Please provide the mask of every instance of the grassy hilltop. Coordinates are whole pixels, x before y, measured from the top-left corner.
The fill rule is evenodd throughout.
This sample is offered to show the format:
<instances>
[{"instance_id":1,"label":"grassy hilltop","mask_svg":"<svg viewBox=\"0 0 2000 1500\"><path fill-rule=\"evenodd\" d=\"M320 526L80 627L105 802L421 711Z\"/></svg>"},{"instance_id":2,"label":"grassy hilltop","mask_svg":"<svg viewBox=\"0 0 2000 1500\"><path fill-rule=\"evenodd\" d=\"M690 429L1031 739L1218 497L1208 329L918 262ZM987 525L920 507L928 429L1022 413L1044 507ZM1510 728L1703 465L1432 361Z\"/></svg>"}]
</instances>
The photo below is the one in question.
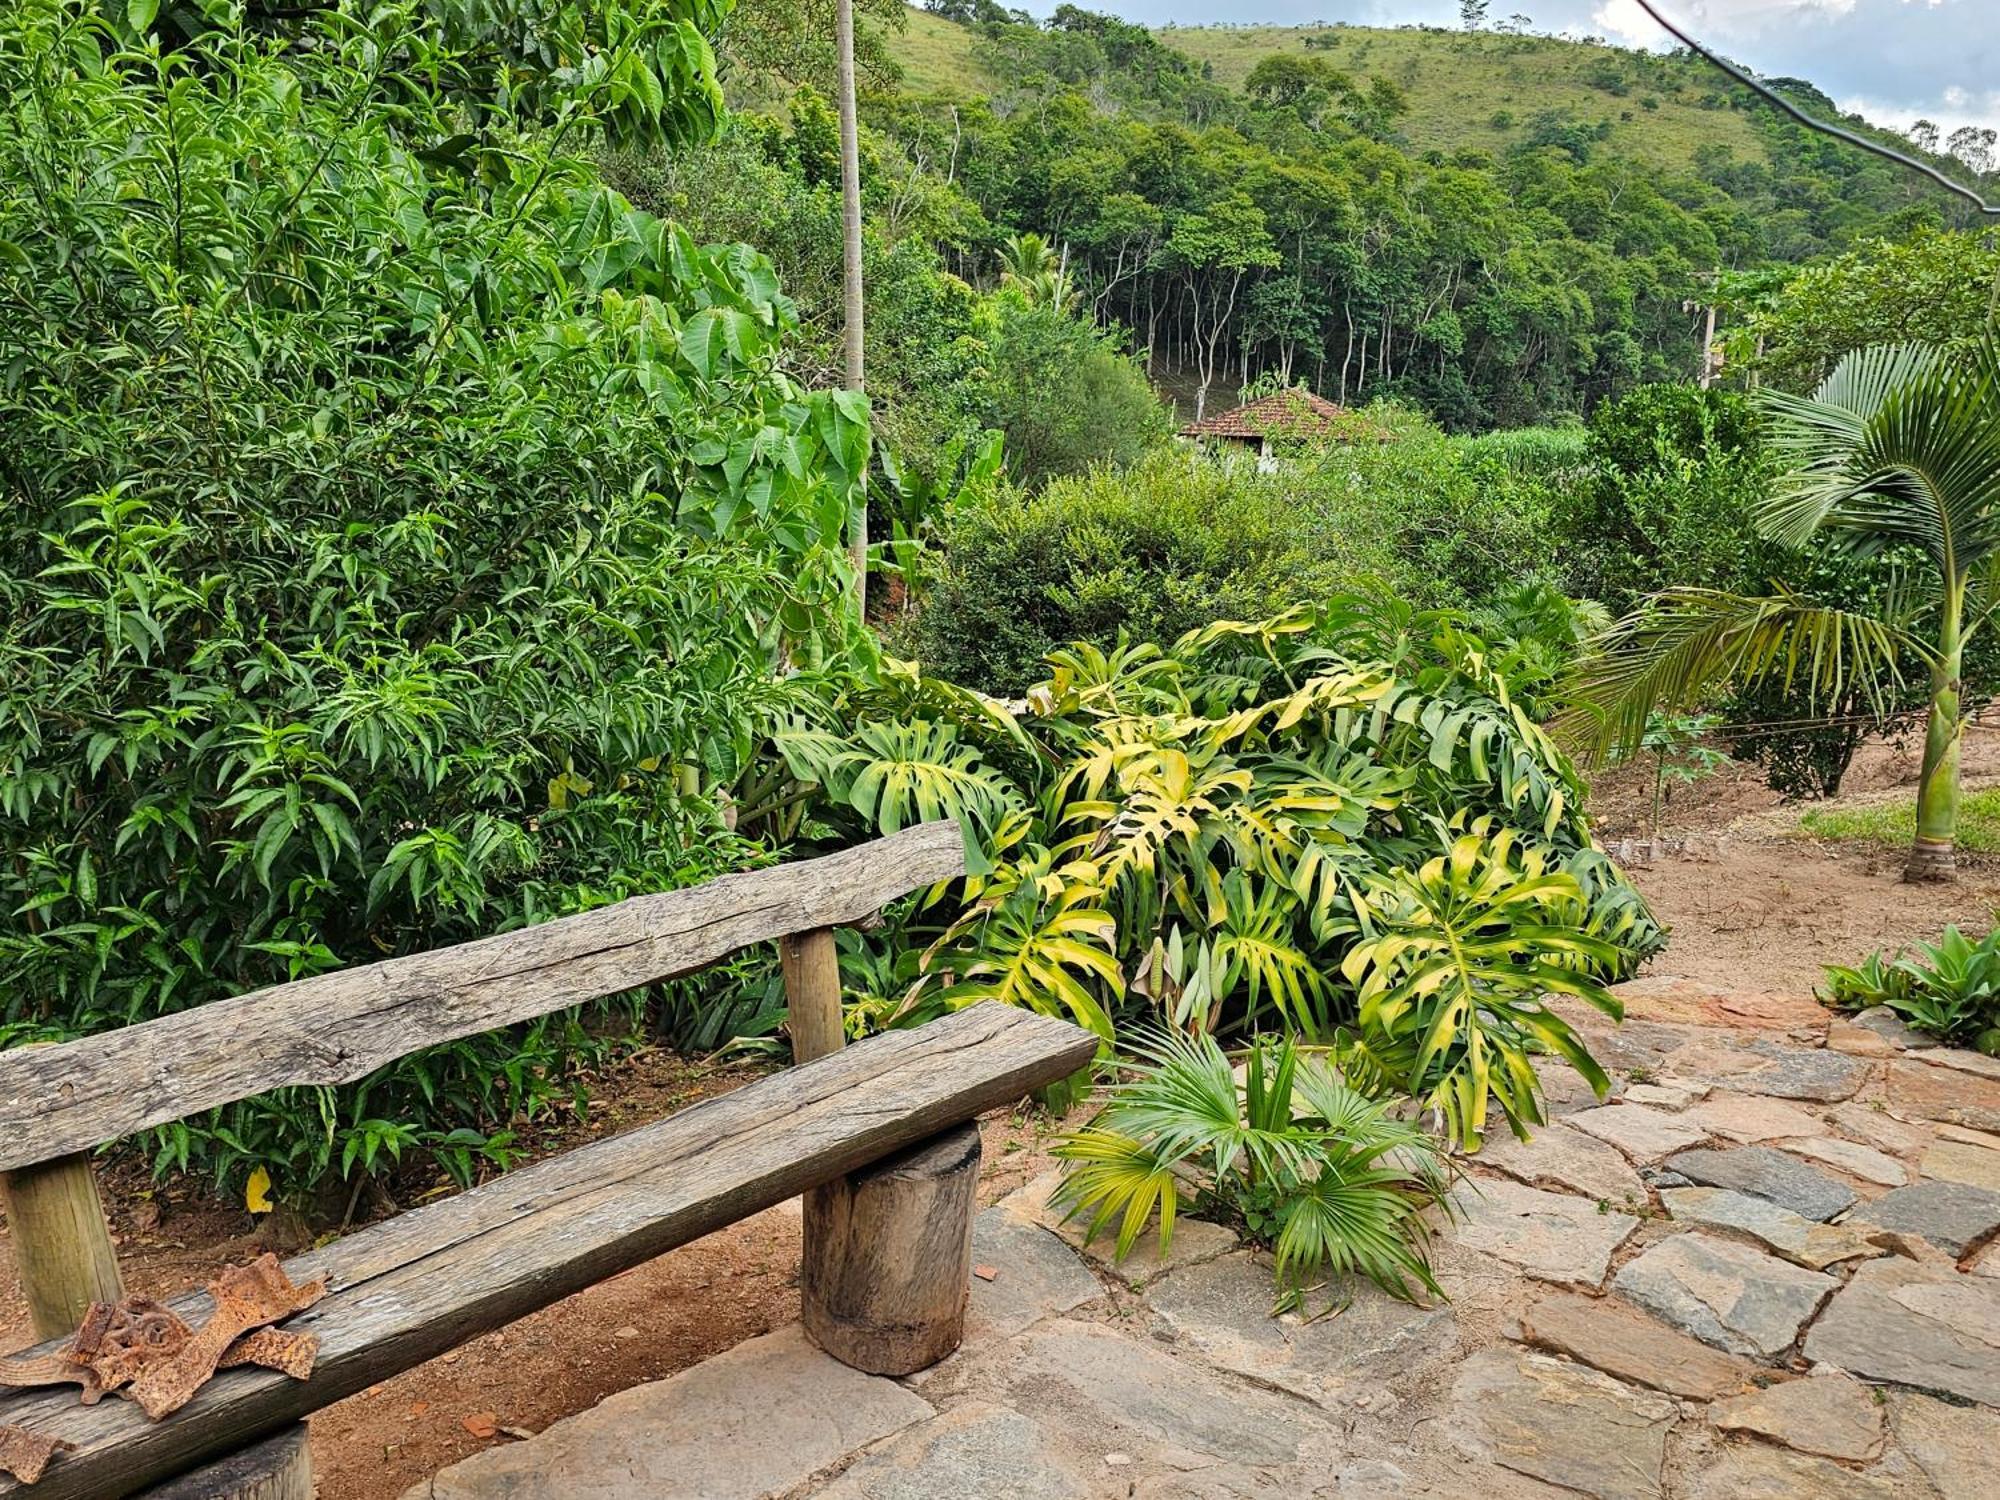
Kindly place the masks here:
<instances>
[{"instance_id":1,"label":"grassy hilltop","mask_svg":"<svg viewBox=\"0 0 2000 1500\"><path fill-rule=\"evenodd\" d=\"M1413 28L1245 26L1159 29L1159 39L1209 67L1215 82L1237 90L1259 60L1275 53L1313 52L1356 76L1388 79L1404 91L1411 107L1398 126L1416 149L1502 151L1523 137L1539 113L1566 110L1584 124L1610 123L1607 151L1661 168L1686 169L1702 145L1723 145L1742 161L1764 160L1767 151L1751 122L1731 107L1716 75L1697 60L1653 55L1584 41ZM979 65L976 31L911 7L904 32L889 39L889 50L904 70L902 86L907 92L984 96L1004 86Z\"/></svg>"}]
</instances>

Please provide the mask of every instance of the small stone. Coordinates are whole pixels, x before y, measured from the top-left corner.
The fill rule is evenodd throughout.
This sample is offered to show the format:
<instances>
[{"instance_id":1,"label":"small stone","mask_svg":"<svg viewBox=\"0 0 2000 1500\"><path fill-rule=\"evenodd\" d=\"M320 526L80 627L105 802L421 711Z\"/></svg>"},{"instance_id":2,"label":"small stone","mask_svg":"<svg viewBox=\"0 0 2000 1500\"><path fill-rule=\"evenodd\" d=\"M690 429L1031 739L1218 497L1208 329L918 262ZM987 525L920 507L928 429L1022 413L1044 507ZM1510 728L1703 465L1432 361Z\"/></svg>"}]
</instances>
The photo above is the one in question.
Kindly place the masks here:
<instances>
[{"instance_id":1,"label":"small stone","mask_svg":"<svg viewBox=\"0 0 2000 1500\"><path fill-rule=\"evenodd\" d=\"M1104 1454L1103 1460L1106 1465L1117 1467L1129 1466L1133 1461L1131 1455L1120 1452L1115 1452Z\"/></svg>"},{"instance_id":2,"label":"small stone","mask_svg":"<svg viewBox=\"0 0 2000 1500\"><path fill-rule=\"evenodd\" d=\"M1673 1219L1753 1237L1787 1260L1817 1271L1842 1261L1869 1258L1882 1253L1859 1228L1815 1222L1764 1199L1726 1189L1703 1187L1663 1190L1662 1202Z\"/></svg>"},{"instance_id":3,"label":"small stone","mask_svg":"<svg viewBox=\"0 0 2000 1500\"><path fill-rule=\"evenodd\" d=\"M1935 1066L1912 1052L1887 1064L1886 1097L1891 1108L1923 1119L1948 1122L1987 1131L2000 1131L2000 1081L1946 1066Z\"/></svg>"},{"instance_id":4,"label":"small stone","mask_svg":"<svg viewBox=\"0 0 2000 1500\"><path fill-rule=\"evenodd\" d=\"M1894 1477L1877 1472L1855 1472L1829 1460L1755 1442L1729 1443L1712 1461L1701 1466L1684 1492L1689 1500L1917 1500Z\"/></svg>"},{"instance_id":5,"label":"small stone","mask_svg":"<svg viewBox=\"0 0 2000 1500\"><path fill-rule=\"evenodd\" d=\"M1883 1434L1883 1413L1866 1387L1846 1376L1831 1374L1787 1381L1720 1401L1710 1408L1710 1419L1719 1429L1752 1433L1798 1451L1854 1462L1870 1460L1880 1450Z\"/></svg>"},{"instance_id":6,"label":"small stone","mask_svg":"<svg viewBox=\"0 0 2000 1500\"><path fill-rule=\"evenodd\" d=\"M2000 1151L1958 1141L1940 1139L1927 1148L1920 1162L1920 1172L1927 1178L1962 1183L1990 1191L2000 1191Z\"/></svg>"},{"instance_id":7,"label":"small stone","mask_svg":"<svg viewBox=\"0 0 2000 1500\"><path fill-rule=\"evenodd\" d=\"M1877 1105L1851 1102L1837 1106L1828 1112L1828 1120L1847 1135L1892 1155L1906 1156L1922 1148L1933 1137L1930 1127L1899 1120Z\"/></svg>"},{"instance_id":8,"label":"small stone","mask_svg":"<svg viewBox=\"0 0 2000 1500\"><path fill-rule=\"evenodd\" d=\"M1814 1136L1780 1142L1780 1149L1821 1163L1854 1178L1881 1186L1897 1187L1908 1183L1908 1173L1902 1165L1887 1155L1870 1147L1832 1137Z\"/></svg>"},{"instance_id":9,"label":"small stone","mask_svg":"<svg viewBox=\"0 0 2000 1500\"><path fill-rule=\"evenodd\" d=\"M637 1326L627 1325L614 1330L614 1338L621 1340L627 1340L639 1337L641 1332Z\"/></svg>"},{"instance_id":10,"label":"small stone","mask_svg":"<svg viewBox=\"0 0 2000 1500\"><path fill-rule=\"evenodd\" d=\"M1668 1159L1665 1165L1699 1184L1727 1188L1765 1198L1807 1218L1824 1221L1854 1205L1858 1196L1852 1189L1785 1153L1762 1147L1743 1147L1727 1150L1698 1150L1682 1152Z\"/></svg>"},{"instance_id":11,"label":"small stone","mask_svg":"<svg viewBox=\"0 0 2000 1500\"><path fill-rule=\"evenodd\" d=\"M1898 1446L1914 1461L1937 1491L1941 1500L1991 1500L1995 1485L1994 1465L2000 1450L2000 1415L1988 1410L1951 1405L1923 1395L1898 1392L1890 1396L1890 1420Z\"/></svg>"},{"instance_id":12,"label":"small stone","mask_svg":"<svg viewBox=\"0 0 2000 1500\"><path fill-rule=\"evenodd\" d=\"M1461 1365L1452 1388L1447 1422L1454 1439L1463 1452L1540 1480L1605 1500L1660 1500L1667 1434L1675 1423L1676 1406L1669 1398L1632 1389L1595 1371L1522 1350L1499 1348L1478 1353Z\"/></svg>"},{"instance_id":13,"label":"small stone","mask_svg":"<svg viewBox=\"0 0 2000 1500\"><path fill-rule=\"evenodd\" d=\"M1748 1145L1782 1137L1818 1134L1822 1127L1819 1118L1795 1106L1772 1098L1719 1092L1687 1114L1688 1121L1710 1134Z\"/></svg>"},{"instance_id":14,"label":"small stone","mask_svg":"<svg viewBox=\"0 0 2000 1500\"><path fill-rule=\"evenodd\" d=\"M1475 1165L1493 1168L1531 1186L1569 1191L1614 1205L1643 1204L1648 1200L1645 1185L1617 1149L1563 1124L1551 1124L1535 1132L1529 1141L1523 1142L1509 1132L1496 1132L1470 1160Z\"/></svg>"},{"instance_id":15,"label":"small stone","mask_svg":"<svg viewBox=\"0 0 2000 1500\"><path fill-rule=\"evenodd\" d=\"M1614 1288L1630 1301L1706 1343L1738 1355L1773 1357L1792 1347L1800 1329L1838 1283L1831 1277L1795 1266L1745 1246L1704 1233L1690 1232L1661 1241L1624 1266L1613 1281Z\"/></svg>"},{"instance_id":16,"label":"small stone","mask_svg":"<svg viewBox=\"0 0 2000 1500\"><path fill-rule=\"evenodd\" d=\"M1682 1110L1707 1091L1705 1085L1694 1085L1649 1083L1635 1084L1628 1088L1623 1096L1624 1102L1658 1107L1673 1111Z\"/></svg>"},{"instance_id":17,"label":"small stone","mask_svg":"<svg viewBox=\"0 0 2000 1500\"><path fill-rule=\"evenodd\" d=\"M1706 1133L1681 1117L1641 1105L1617 1104L1584 1110L1566 1117L1567 1124L1616 1147L1634 1162L1650 1162L1704 1140Z\"/></svg>"},{"instance_id":18,"label":"small stone","mask_svg":"<svg viewBox=\"0 0 2000 1500\"><path fill-rule=\"evenodd\" d=\"M1803 1351L1808 1361L1833 1365L1856 1376L1934 1390L1990 1405L2000 1405L2000 1282L1893 1257L1865 1263L1833 1298L1806 1336Z\"/></svg>"},{"instance_id":19,"label":"small stone","mask_svg":"<svg viewBox=\"0 0 2000 1500\"><path fill-rule=\"evenodd\" d=\"M1746 1387L1754 1368L1664 1325L1618 1299L1556 1294L1540 1301L1521 1317L1520 1338L1532 1346L1567 1356L1615 1378L1695 1400L1708 1400Z\"/></svg>"},{"instance_id":20,"label":"small stone","mask_svg":"<svg viewBox=\"0 0 2000 1500\"><path fill-rule=\"evenodd\" d=\"M1547 1192L1510 1181L1486 1180L1463 1182L1451 1197L1460 1218L1444 1232L1469 1249L1491 1255L1541 1280L1597 1288L1607 1274L1611 1256L1637 1226L1638 1220L1630 1214L1601 1210L1594 1201L1565 1194Z\"/></svg>"},{"instance_id":21,"label":"small stone","mask_svg":"<svg viewBox=\"0 0 2000 1500\"><path fill-rule=\"evenodd\" d=\"M2000 1228L2000 1193L1957 1181L1928 1181L1891 1191L1859 1208L1849 1222L1862 1220L1886 1229L1920 1236L1955 1257L1961 1257Z\"/></svg>"},{"instance_id":22,"label":"small stone","mask_svg":"<svg viewBox=\"0 0 2000 1500\"><path fill-rule=\"evenodd\" d=\"M1062 1239L997 1207L982 1211L974 1218L973 1255L977 1263L1000 1268L1001 1275L973 1279L968 1307L968 1337L1014 1333L1044 1317L1065 1312L1102 1296L1105 1290Z\"/></svg>"}]
</instances>

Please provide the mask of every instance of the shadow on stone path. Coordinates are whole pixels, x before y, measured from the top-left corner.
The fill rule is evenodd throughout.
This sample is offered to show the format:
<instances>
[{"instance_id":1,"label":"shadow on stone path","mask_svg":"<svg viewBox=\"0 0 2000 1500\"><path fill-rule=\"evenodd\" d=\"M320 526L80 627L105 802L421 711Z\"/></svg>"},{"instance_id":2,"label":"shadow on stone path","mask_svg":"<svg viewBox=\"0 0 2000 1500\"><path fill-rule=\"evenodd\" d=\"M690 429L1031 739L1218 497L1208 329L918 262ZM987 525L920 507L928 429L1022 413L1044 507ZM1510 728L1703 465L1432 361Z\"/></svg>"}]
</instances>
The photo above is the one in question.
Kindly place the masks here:
<instances>
[{"instance_id":1,"label":"shadow on stone path","mask_svg":"<svg viewBox=\"0 0 2000 1500\"><path fill-rule=\"evenodd\" d=\"M1451 1303L1416 1309L1361 1285L1335 1316L1272 1318L1269 1265L1222 1227L1183 1219L1164 1260L1150 1239L1118 1266L1046 1208L1052 1177L1038 1179L978 1216L968 1339L948 1361L902 1383L858 1374L812 1349L794 1327L754 1340L667 1380L626 1392L525 1442L485 1451L412 1490L405 1500L794 1500L1232 1500L1236 1497L1529 1500L1582 1494L1609 1500L1984 1500L2000 1489L2000 1061L1926 1046L1881 1014L1835 1020L1808 999L1737 995L1657 977L1623 987L1628 1023L1571 1016L1618 1083L1602 1105L1557 1072L1548 1075L1554 1120L1530 1142L1492 1141L1470 1164L1438 1256Z\"/></svg>"}]
</instances>

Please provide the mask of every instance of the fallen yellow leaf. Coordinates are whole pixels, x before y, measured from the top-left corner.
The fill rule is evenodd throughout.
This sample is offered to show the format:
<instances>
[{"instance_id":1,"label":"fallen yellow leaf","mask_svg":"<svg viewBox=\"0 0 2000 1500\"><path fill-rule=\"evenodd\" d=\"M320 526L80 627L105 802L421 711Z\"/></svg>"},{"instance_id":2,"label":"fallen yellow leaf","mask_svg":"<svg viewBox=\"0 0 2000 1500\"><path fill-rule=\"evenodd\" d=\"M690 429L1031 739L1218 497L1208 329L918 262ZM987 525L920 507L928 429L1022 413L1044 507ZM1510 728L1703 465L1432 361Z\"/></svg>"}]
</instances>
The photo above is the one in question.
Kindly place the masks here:
<instances>
[{"instance_id":1,"label":"fallen yellow leaf","mask_svg":"<svg viewBox=\"0 0 2000 1500\"><path fill-rule=\"evenodd\" d=\"M262 1167L257 1167L250 1175L246 1184L245 1200L248 1211L254 1214L270 1213L274 1206L270 1197L272 1181L268 1171Z\"/></svg>"}]
</instances>

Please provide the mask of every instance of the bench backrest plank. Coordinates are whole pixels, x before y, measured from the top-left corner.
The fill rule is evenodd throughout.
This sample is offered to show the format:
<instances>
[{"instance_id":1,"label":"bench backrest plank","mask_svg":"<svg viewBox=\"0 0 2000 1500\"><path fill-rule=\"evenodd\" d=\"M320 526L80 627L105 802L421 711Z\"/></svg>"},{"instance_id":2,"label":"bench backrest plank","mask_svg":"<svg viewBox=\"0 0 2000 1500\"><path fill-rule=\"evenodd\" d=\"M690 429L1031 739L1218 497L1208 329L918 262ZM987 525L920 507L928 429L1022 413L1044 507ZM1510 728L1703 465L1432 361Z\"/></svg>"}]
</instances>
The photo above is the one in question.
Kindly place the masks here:
<instances>
[{"instance_id":1,"label":"bench backrest plank","mask_svg":"<svg viewBox=\"0 0 2000 1500\"><path fill-rule=\"evenodd\" d=\"M317 1409L564 1296L1071 1074L1094 1056L1096 1038L1066 1022L989 1002L909 1031L890 1032L679 1112L666 1120L525 1168L469 1193L397 1217L288 1263L295 1280L327 1272L330 1295L285 1327L319 1333L320 1361L307 1382L247 1368L219 1374L183 1411L156 1425L126 1401L79 1407L72 1392L34 1392L0 1400L0 1420L76 1441L32 1490L0 1477L0 1500L107 1500L245 1445ZM208 1298L194 1295L174 1304L194 1324L207 1317Z\"/></svg>"},{"instance_id":2,"label":"bench backrest plank","mask_svg":"<svg viewBox=\"0 0 2000 1500\"><path fill-rule=\"evenodd\" d=\"M0 1053L0 1172L43 1162L282 1086L349 1082L418 1050L701 969L747 947L803 931L859 921L894 899L964 872L963 836L955 823L938 821L822 858L750 871L455 946L307 978L57 1046Z\"/></svg>"}]
</instances>

